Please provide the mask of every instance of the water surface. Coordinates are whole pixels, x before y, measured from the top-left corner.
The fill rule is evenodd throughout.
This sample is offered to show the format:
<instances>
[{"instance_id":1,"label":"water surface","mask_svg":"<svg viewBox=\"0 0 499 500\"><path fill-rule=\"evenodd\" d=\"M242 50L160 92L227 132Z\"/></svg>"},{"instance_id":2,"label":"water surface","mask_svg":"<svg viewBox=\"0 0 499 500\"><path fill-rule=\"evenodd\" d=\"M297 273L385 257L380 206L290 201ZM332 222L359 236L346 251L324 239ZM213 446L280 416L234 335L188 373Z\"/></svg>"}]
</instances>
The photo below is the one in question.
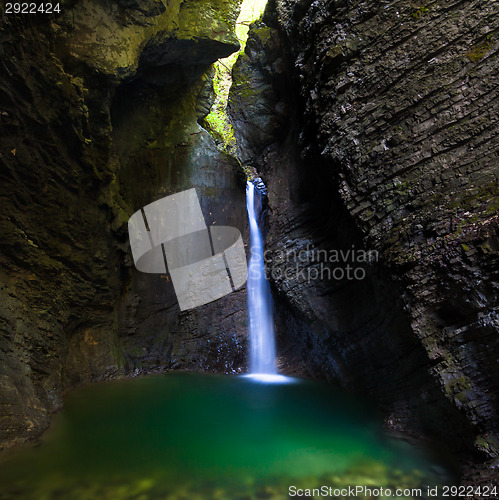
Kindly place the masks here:
<instances>
[{"instance_id":1,"label":"water surface","mask_svg":"<svg viewBox=\"0 0 499 500\"><path fill-rule=\"evenodd\" d=\"M356 402L328 385L296 379L267 383L244 377L180 373L95 384L75 391L66 399L64 410L55 417L52 427L43 437L39 445L26 448L4 459L0 466L0 499L137 499L217 499L288 498L288 486L295 485L311 488L323 485L342 486L363 483L381 486L413 486L448 482L427 453L403 442L388 438L372 409Z\"/></svg>"}]
</instances>

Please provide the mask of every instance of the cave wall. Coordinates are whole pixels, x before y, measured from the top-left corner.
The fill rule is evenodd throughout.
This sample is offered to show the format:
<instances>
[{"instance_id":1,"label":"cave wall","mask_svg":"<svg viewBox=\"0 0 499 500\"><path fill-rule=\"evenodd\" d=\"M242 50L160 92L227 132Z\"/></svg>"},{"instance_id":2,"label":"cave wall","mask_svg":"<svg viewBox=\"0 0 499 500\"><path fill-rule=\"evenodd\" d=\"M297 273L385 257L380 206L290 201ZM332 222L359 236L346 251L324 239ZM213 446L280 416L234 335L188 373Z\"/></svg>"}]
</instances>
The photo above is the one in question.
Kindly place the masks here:
<instances>
[{"instance_id":1,"label":"cave wall","mask_svg":"<svg viewBox=\"0 0 499 500\"><path fill-rule=\"evenodd\" d=\"M243 160L261 172L269 189L268 267L276 298L281 367L284 371L339 381L347 388L377 399L384 410L388 426L414 435L437 438L458 455L491 472L499 453L497 433L498 330L497 307L498 232L497 49L498 6L493 2L451 2L409 3L397 1L369 2L274 0L267 9L264 23L253 25L246 51L233 70L230 110ZM313 262L313 250L337 251L356 248L377 252L371 261ZM364 279L332 279L324 270L346 269L347 264L364 269Z\"/></svg>"},{"instance_id":2,"label":"cave wall","mask_svg":"<svg viewBox=\"0 0 499 500\"><path fill-rule=\"evenodd\" d=\"M0 263L0 449L39 435L48 425L51 413L61 407L63 392L76 385L98 379L172 368L234 372L244 367L245 295L244 289L211 304L181 314L168 275L144 275L134 269L128 239L127 218L146 204L182 189L196 187L207 224L233 225L244 231L244 186L233 159L220 153L197 121L208 113L212 97L210 64L239 48L233 29L238 12L238 2L218 0L100 2L91 0L61 2L60 16L1 16L0 142L1 216Z\"/></svg>"}]
</instances>

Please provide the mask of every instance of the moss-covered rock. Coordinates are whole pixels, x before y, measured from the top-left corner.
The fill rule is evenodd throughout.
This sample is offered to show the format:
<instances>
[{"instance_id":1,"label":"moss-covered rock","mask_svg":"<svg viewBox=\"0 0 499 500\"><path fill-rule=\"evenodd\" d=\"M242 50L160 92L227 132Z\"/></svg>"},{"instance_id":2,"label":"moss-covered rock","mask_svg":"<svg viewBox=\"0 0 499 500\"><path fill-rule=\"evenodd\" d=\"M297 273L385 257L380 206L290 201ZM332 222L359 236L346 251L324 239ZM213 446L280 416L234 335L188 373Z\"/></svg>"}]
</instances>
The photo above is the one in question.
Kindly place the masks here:
<instances>
[{"instance_id":1,"label":"moss-covered rock","mask_svg":"<svg viewBox=\"0 0 499 500\"><path fill-rule=\"evenodd\" d=\"M83 0L57 18L56 25L57 44L56 51L61 57L70 58L77 62L83 62L96 71L118 81L134 76L139 67L156 66L187 63L191 65L208 64L221 57L225 57L238 49L239 44L234 32L238 3L227 0L174 0L165 4L162 0L151 0L143 5L132 2L104 2L93 0Z\"/></svg>"}]
</instances>

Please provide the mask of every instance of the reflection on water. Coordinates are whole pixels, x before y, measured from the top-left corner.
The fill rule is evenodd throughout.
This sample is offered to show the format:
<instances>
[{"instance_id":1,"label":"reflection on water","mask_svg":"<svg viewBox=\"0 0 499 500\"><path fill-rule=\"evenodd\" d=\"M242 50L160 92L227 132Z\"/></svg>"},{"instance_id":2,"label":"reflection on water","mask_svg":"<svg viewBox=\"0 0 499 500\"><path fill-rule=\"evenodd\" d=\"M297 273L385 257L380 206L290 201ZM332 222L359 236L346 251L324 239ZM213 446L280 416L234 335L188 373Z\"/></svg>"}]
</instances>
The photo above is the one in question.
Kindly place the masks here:
<instances>
[{"instance_id":1,"label":"reflection on water","mask_svg":"<svg viewBox=\"0 0 499 500\"><path fill-rule=\"evenodd\" d=\"M330 485L335 487L362 484L397 487L449 483L443 469L436 466L426 453L403 442L389 439L371 410L327 385L294 379L294 383L266 383L252 378L193 374L169 374L93 385L76 391L67 398L64 409L55 419L51 430L45 434L40 445L24 449L0 463L0 499L55 499L211 499L288 498L288 487L292 485L310 488Z\"/></svg>"}]
</instances>

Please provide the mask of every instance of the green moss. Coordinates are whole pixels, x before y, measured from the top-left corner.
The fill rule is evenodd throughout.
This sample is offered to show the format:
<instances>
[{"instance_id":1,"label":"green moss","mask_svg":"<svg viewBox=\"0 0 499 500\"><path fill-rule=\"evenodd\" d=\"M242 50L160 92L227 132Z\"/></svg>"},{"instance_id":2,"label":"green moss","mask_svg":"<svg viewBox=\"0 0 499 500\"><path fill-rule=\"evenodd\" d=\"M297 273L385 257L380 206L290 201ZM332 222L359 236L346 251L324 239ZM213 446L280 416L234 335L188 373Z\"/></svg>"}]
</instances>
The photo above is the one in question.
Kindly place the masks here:
<instances>
[{"instance_id":1,"label":"green moss","mask_svg":"<svg viewBox=\"0 0 499 500\"><path fill-rule=\"evenodd\" d=\"M423 6L417 7L418 6L413 6L414 11L410 14L413 18L418 19L425 14L429 12L429 8L427 6Z\"/></svg>"},{"instance_id":2,"label":"green moss","mask_svg":"<svg viewBox=\"0 0 499 500\"><path fill-rule=\"evenodd\" d=\"M499 254L499 252L497 248L492 244L490 240L488 240L478 246L484 254Z\"/></svg>"},{"instance_id":3,"label":"green moss","mask_svg":"<svg viewBox=\"0 0 499 500\"><path fill-rule=\"evenodd\" d=\"M475 441L475 446L477 449L486 453L490 456L495 457L499 456L499 442L496 436L489 434L484 434L477 437Z\"/></svg>"},{"instance_id":4,"label":"green moss","mask_svg":"<svg viewBox=\"0 0 499 500\"><path fill-rule=\"evenodd\" d=\"M467 52L466 56L471 62L476 63L480 61L492 47L493 44L489 34L487 39L475 45Z\"/></svg>"},{"instance_id":5,"label":"green moss","mask_svg":"<svg viewBox=\"0 0 499 500\"><path fill-rule=\"evenodd\" d=\"M473 391L474 387L471 381L468 377L462 375L457 377L449 376L444 382L444 390L446 395L448 399L452 400L456 400L463 404L468 403L472 398Z\"/></svg>"},{"instance_id":6,"label":"green moss","mask_svg":"<svg viewBox=\"0 0 499 500\"><path fill-rule=\"evenodd\" d=\"M268 0L243 0L241 7L241 11L236 22L236 33L240 46L239 52L233 54L227 58L220 60L214 64L214 68L215 72L213 80L213 88L215 95L215 101L209 113L204 119L202 124L215 138L221 145L221 147L224 151L234 155L236 154L236 141L233 128L227 115L227 108L229 92L232 84L232 69L239 56L244 53L249 27L251 23L261 18L266 4ZM270 28L262 27L258 29L258 35L263 39L268 39L271 31Z\"/></svg>"},{"instance_id":7,"label":"green moss","mask_svg":"<svg viewBox=\"0 0 499 500\"><path fill-rule=\"evenodd\" d=\"M242 168L246 176L247 181L248 180L252 180L255 176L255 175L251 167L246 165L243 165Z\"/></svg>"},{"instance_id":8,"label":"green moss","mask_svg":"<svg viewBox=\"0 0 499 500\"><path fill-rule=\"evenodd\" d=\"M453 208L461 208L472 212L476 212L485 215L494 215L499 209L499 183L494 181L465 192L460 196L455 198L453 202L450 206Z\"/></svg>"},{"instance_id":9,"label":"green moss","mask_svg":"<svg viewBox=\"0 0 499 500\"><path fill-rule=\"evenodd\" d=\"M254 27L252 32L260 39L263 45L265 45L269 42L274 31L273 29L263 24Z\"/></svg>"},{"instance_id":10,"label":"green moss","mask_svg":"<svg viewBox=\"0 0 499 500\"><path fill-rule=\"evenodd\" d=\"M217 141L221 143L224 150L235 155L236 143L233 127L228 118L226 110L227 106L229 90L232 82L229 67L224 63L216 63L214 67L213 87L216 97L209 114L206 117L203 122L203 126L214 136Z\"/></svg>"},{"instance_id":11,"label":"green moss","mask_svg":"<svg viewBox=\"0 0 499 500\"><path fill-rule=\"evenodd\" d=\"M334 59L337 57L342 55L343 51L341 46L339 45L338 45L331 48L326 52L326 56L332 59Z\"/></svg>"}]
</instances>

